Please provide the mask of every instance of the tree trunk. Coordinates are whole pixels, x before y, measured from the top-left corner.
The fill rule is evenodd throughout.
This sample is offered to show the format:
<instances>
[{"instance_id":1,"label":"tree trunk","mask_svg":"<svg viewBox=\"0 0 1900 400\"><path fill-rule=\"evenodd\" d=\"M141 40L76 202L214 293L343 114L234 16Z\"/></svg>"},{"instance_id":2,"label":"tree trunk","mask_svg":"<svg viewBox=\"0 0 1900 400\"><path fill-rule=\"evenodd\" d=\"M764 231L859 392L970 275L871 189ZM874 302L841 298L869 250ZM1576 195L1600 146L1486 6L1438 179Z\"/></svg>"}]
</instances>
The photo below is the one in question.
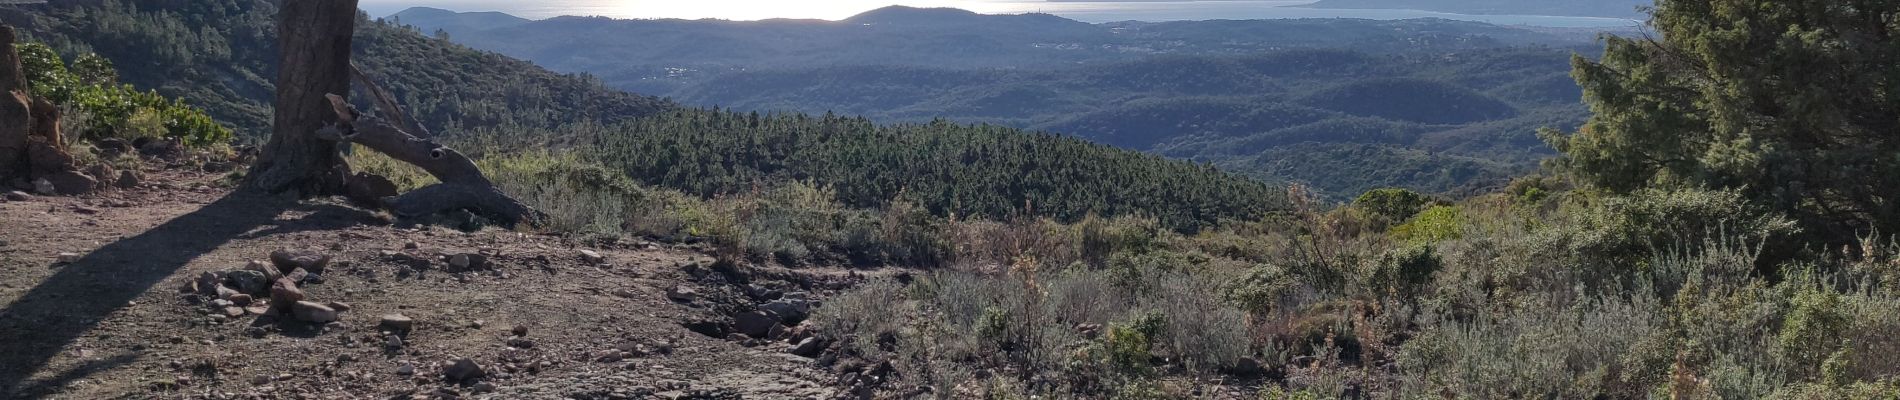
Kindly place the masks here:
<instances>
[{"instance_id":1,"label":"tree trunk","mask_svg":"<svg viewBox=\"0 0 1900 400\"><path fill-rule=\"evenodd\" d=\"M26 175L26 151L31 124L30 107L31 102L26 93L25 82L19 56L14 46L16 39L14 28L0 24L0 188L4 188L6 182Z\"/></svg>"},{"instance_id":2,"label":"tree trunk","mask_svg":"<svg viewBox=\"0 0 1900 400\"><path fill-rule=\"evenodd\" d=\"M383 112L387 117L361 115L341 96L331 95L327 97L335 113L343 123L339 126L324 128L317 133L326 139L358 144L389 156L394 159L417 166L437 178L440 183L381 200L382 204L399 217L414 218L455 210L474 210L491 219L510 225L522 222L535 222L541 219L540 213L499 190L479 169L473 161L458 151L404 131L391 120L409 120L390 99L382 99L379 103L389 105ZM366 85L374 87L365 77Z\"/></svg>"},{"instance_id":3,"label":"tree trunk","mask_svg":"<svg viewBox=\"0 0 1900 400\"><path fill-rule=\"evenodd\" d=\"M337 142L319 137L316 131L339 122L325 94L347 94L350 88L350 53L358 2L354 0L296 0L284 1L278 17L280 56L272 136L251 171L248 187L271 193L296 193L300 198L341 193L349 169L338 151Z\"/></svg>"}]
</instances>

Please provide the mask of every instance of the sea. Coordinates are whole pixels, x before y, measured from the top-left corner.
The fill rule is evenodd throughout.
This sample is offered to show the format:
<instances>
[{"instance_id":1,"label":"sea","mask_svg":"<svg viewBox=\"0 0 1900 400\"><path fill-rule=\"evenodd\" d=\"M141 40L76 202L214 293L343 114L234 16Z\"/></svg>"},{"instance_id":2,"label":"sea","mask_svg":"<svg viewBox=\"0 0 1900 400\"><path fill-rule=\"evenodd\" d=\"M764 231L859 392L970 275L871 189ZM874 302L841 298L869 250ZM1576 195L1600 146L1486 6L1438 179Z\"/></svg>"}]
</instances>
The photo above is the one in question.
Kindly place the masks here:
<instances>
[{"instance_id":1,"label":"sea","mask_svg":"<svg viewBox=\"0 0 1900 400\"><path fill-rule=\"evenodd\" d=\"M1085 1L991 0L722 0L552 0L532 1L510 0L361 0L360 6L373 16L386 16L414 6L425 6L460 11L497 11L532 19L542 19L565 15L623 18L662 18L751 20L776 17L791 18L841 19L884 5L906 5L924 7L954 7L987 14L1047 13L1086 22L1213 20L1332 18L1351 18L1385 20L1433 18L1482 22L1495 24L1563 28L1629 28L1641 25L1641 21L1614 18L1520 15L1471 15L1400 9L1326 9L1302 7L1313 0L1122 1L1089 2Z\"/></svg>"}]
</instances>

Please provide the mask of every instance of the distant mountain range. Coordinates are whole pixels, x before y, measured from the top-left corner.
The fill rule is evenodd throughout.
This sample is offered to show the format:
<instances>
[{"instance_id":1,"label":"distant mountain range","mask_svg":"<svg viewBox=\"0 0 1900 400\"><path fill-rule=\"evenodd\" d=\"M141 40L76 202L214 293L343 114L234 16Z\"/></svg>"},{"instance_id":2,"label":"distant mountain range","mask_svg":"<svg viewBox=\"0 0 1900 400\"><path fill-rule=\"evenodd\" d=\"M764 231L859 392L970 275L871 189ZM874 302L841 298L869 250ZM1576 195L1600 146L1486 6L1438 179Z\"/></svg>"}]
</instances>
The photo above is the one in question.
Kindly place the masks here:
<instances>
[{"instance_id":1,"label":"distant mountain range","mask_svg":"<svg viewBox=\"0 0 1900 400\"><path fill-rule=\"evenodd\" d=\"M1654 0L1320 0L1304 7L1317 8L1362 9L1410 9L1476 15L1531 15L1574 16L1643 19L1648 17L1640 8L1654 6Z\"/></svg>"},{"instance_id":2,"label":"distant mountain range","mask_svg":"<svg viewBox=\"0 0 1900 400\"><path fill-rule=\"evenodd\" d=\"M560 17L538 21L428 9L407 10L389 18L422 32L446 31L455 42L528 60L557 71L590 74L611 86L693 105L723 107L738 111L828 113L865 116L880 122L924 122L938 119L1044 130L1126 148L1211 163L1265 180L1301 182L1341 197L1388 185L1442 193L1480 189L1527 170L1549 152L1533 134L1541 126L1572 128L1586 115L1579 90L1568 76L1570 54L1596 54L1595 31L1523 28L1438 19L1388 21L1347 19L1085 23L1047 14L985 15L959 9L888 7L838 21L621 20L596 17Z\"/></svg>"},{"instance_id":3,"label":"distant mountain range","mask_svg":"<svg viewBox=\"0 0 1900 400\"><path fill-rule=\"evenodd\" d=\"M407 24L425 28L428 33L436 30L455 31L473 31L509 27L528 23L532 20L500 12L459 12L443 9L427 7L413 7L394 15Z\"/></svg>"}]
</instances>

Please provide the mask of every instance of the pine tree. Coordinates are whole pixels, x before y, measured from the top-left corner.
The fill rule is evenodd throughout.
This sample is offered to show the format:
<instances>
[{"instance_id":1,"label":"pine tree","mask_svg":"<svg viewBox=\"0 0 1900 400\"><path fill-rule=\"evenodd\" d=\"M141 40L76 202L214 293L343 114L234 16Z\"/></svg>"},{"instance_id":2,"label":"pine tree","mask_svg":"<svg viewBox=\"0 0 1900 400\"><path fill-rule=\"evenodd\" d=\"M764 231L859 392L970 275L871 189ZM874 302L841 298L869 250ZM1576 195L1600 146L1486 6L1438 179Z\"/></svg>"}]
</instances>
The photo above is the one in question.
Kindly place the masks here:
<instances>
[{"instance_id":1,"label":"pine tree","mask_svg":"<svg viewBox=\"0 0 1900 400\"><path fill-rule=\"evenodd\" d=\"M1900 232L1900 150L1900 26L1900 0L1660 0L1650 24L1661 38L1611 38L1601 60L1573 59L1574 73L1595 116L1574 135L1545 132L1545 138L1564 154L1555 164L1583 181L1617 193L1649 186L1739 189L1751 200L1801 218L1810 232L1838 242L1869 231Z\"/></svg>"}]
</instances>

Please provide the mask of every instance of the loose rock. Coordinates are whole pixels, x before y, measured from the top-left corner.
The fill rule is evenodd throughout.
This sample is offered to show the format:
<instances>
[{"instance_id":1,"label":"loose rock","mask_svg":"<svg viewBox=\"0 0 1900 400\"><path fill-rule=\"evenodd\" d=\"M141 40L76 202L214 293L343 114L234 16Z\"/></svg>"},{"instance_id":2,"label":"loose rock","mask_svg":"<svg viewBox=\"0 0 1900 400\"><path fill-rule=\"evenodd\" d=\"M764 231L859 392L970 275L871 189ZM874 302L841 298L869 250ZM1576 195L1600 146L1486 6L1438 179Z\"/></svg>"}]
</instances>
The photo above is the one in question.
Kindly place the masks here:
<instances>
[{"instance_id":1,"label":"loose rock","mask_svg":"<svg viewBox=\"0 0 1900 400\"><path fill-rule=\"evenodd\" d=\"M379 324L379 328L395 332L408 332L414 328L414 322L411 318L401 314L389 314L381 317Z\"/></svg>"},{"instance_id":2,"label":"loose rock","mask_svg":"<svg viewBox=\"0 0 1900 400\"><path fill-rule=\"evenodd\" d=\"M486 268L487 264L486 256L476 253L461 253L452 255L448 257L448 264L456 270L477 270Z\"/></svg>"},{"instance_id":3,"label":"loose rock","mask_svg":"<svg viewBox=\"0 0 1900 400\"><path fill-rule=\"evenodd\" d=\"M281 305L290 305L305 299L305 293L299 289L296 284L287 277L276 280L270 288L272 302Z\"/></svg>"},{"instance_id":4,"label":"loose rock","mask_svg":"<svg viewBox=\"0 0 1900 400\"><path fill-rule=\"evenodd\" d=\"M259 271L243 270L224 272L225 281L233 288L242 293L255 294L264 294L270 287L271 281L266 273Z\"/></svg>"},{"instance_id":5,"label":"loose rock","mask_svg":"<svg viewBox=\"0 0 1900 400\"><path fill-rule=\"evenodd\" d=\"M33 199L33 196L21 191L10 191L5 194L5 198L10 201L29 201Z\"/></svg>"},{"instance_id":6,"label":"loose rock","mask_svg":"<svg viewBox=\"0 0 1900 400\"><path fill-rule=\"evenodd\" d=\"M93 192L98 187L98 179L78 171L63 171L48 176L42 179L48 181L53 188L55 193L63 195L79 195Z\"/></svg>"},{"instance_id":7,"label":"loose rock","mask_svg":"<svg viewBox=\"0 0 1900 400\"><path fill-rule=\"evenodd\" d=\"M480 378L486 375L486 372L482 366L472 360L465 358L461 358L444 368L443 372L445 377L452 381L465 381Z\"/></svg>"},{"instance_id":8,"label":"loose rock","mask_svg":"<svg viewBox=\"0 0 1900 400\"><path fill-rule=\"evenodd\" d=\"M306 301L294 302L291 308L292 315L299 320L318 324L333 322L338 319L338 312L330 307L317 303Z\"/></svg>"},{"instance_id":9,"label":"loose rock","mask_svg":"<svg viewBox=\"0 0 1900 400\"><path fill-rule=\"evenodd\" d=\"M605 257L599 253L591 250L582 249L578 251L579 254L584 261L590 264L600 264L605 261Z\"/></svg>"},{"instance_id":10,"label":"loose rock","mask_svg":"<svg viewBox=\"0 0 1900 400\"><path fill-rule=\"evenodd\" d=\"M121 189L130 189L135 188L139 185L141 181L137 173L133 171L127 170L125 171L120 171L119 176L114 185Z\"/></svg>"},{"instance_id":11,"label":"loose rock","mask_svg":"<svg viewBox=\"0 0 1900 400\"><path fill-rule=\"evenodd\" d=\"M689 303L697 299L698 295L697 290L685 285L676 285L667 292L667 298L676 302Z\"/></svg>"},{"instance_id":12,"label":"loose rock","mask_svg":"<svg viewBox=\"0 0 1900 400\"><path fill-rule=\"evenodd\" d=\"M804 339L794 346L788 352L794 355L811 358L820 354L824 348L824 343L817 338L813 337Z\"/></svg>"},{"instance_id":13,"label":"loose rock","mask_svg":"<svg viewBox=\"0 0 1900 400\"><path fill-rule=\"evenodd\" d=\"M63 264L68 264L80 261L83 257L83 255L78 253L69 253L59 253L56 257L56 262Z\"/></svg>"},{"instance_id":14,"label":"loose rock","mask_svg":"<svg viewBox=\"0 0 1900 400\"><path fill-rule=\"evenodd\" d=\"M55 186L50 180L44 178L33 180L34 192L40 195L54 195L58 193Z\"/></svg>"},{"instance_id":15,"label":"loose rock","mask_svg":"<svg viewBox=\"0 0 1900 400\"><path fill-rule=\"evenodd\" d=\"M735 315L735 327L739 332L751 337L764 339L768 337L772 327L779 324L779 318L769 313L761 311L752 311Z\"/></svg>"},{"instance_id":16,"label":"loose rock","mask_svg":"<svg viewBox=\"0 0 1900 400\"><path fill-rule=\"evenodd\" d=\"M260 260L250 260L245 267L246 270L263 272L270 281L275 281L283 276L282 272L268 262Z\"/></svg>"},{"instance_id":17,"label":"loose rock","mask_svg":"<svg viewBox=\"0 0 1900 400\"><path fill-rule=\"evenodd\" d=\"M331 260L330 256L307 250L287 249L281 249L271 253L270 259L272 263L288 275L290 271L300 268L313 273L321 273Z\"/></svg>"},{"instance_id":18,"label":"loose rock","mask_svg":"<svg viewBox=\"0 0 1900 400\"><path fill-rule=\"evenodd\" d=\"M810 302L805 300L793 298L783 298L759 306L760 309L770 312L780 317L782 322L789 325L795 325L807 319L812 306Z\"/></svg>"}]
</instances>

